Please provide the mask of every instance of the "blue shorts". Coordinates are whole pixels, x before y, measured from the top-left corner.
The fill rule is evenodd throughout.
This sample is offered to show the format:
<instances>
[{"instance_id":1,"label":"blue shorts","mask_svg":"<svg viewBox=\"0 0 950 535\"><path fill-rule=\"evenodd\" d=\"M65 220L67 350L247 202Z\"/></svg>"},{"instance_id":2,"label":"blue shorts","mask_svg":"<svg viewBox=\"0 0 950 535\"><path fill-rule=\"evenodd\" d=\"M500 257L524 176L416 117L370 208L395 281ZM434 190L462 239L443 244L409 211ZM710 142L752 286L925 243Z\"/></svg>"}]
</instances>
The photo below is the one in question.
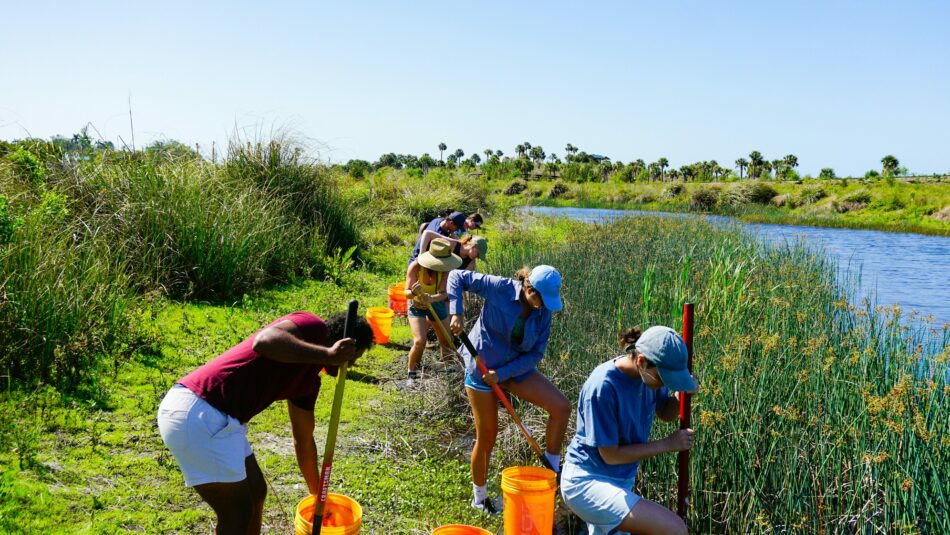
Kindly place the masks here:
<instances>
[{"instance_id":1,"label":"blue shorts","mask_svg":"<svg viewBox=\"0 0 950 535\"><path fill-rule=\"evenodd\" d=\"M492 388L483 382L481 371L476 367L473 372L466 372L464 382L464 387L481 392L492 392ZM514 377L510 379L517 383L521 382L537 370L533 369L525 373Z\"/></svg>"},{"instance_id":2,"label":"blue shorts","mask_svg":"<svg viewBox=\"0 0 950 535\"><path fill-rule=\"evenodd\" d=\"M440 320L443 320L448 317L447 305L447 301L440 301L429 304L436 313ZM422 318L420 317L431 318L431 316L427 310L415 308L411 303L408 309L408 315L411 317Z\"/></svg>"},{"instance_id":3,"label":"blue shorts","mask_svg":"<svg viewBox=\"0 0 950 535\"><path fill-rule=\"evenodd\" d=\"M589 535L606 535L619 526L641 498L632 491L635 479L626 480L591 474L571 463L564 462L560 483L563 501L574 513L588 524Z\"/></svg>"}]
</instances>

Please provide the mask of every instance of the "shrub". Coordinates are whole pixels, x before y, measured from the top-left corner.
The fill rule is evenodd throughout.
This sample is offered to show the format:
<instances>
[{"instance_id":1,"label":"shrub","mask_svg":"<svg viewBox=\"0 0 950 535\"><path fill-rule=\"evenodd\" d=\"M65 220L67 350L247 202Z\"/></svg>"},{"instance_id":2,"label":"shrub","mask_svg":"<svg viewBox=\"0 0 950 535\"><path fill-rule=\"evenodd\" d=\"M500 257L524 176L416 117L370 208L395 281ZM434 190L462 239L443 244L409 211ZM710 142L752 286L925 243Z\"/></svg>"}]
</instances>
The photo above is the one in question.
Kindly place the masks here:
<instances>
[{"instance_id":1,"label":"shrub","mask_svg":"<svg viewBox=\"0 0 950 535\"><path fill-rule=\"evenodd\" d=\"M22 219L15 216L9 203L5 197L0 194L0 245L7 243L11 240L14 232L22 223Z\"/></svg>"},{"instance_id":2,"label":"shrub","mask_svg":"<svg viewBox=\"0 0 950 535\"><path fill-rule=\"evenodd\" d=\"M870 193L866 190L862 189L858 189L846 195L842 199L843 201L853 203L862 203L866 204L871 201L871 197Z\"/></svg>"},{"instance_id":3,"label":"shrub","mask_svg":"<svg viewBox=\"0 0 950 535\"><path fill-rule=\"evenodd\" d=\"M553 199L560 197L565 194L569 192L568 186L562 181L558 180L552 186L548 193L548 198Z\"/></svg>"},{"instance_id":4,"label":"shrub","mask_svg":"<svg viewBox=\"0 0 950 535\"><path fill-rule=\"evenodd\" d=\"M749 182L738 182L723 193L720 200L724 204L731 206L736 207L748 204L768 204L772 198L776 196L777 192L773 187L765 183L757 181Z\"/></svg>"},{"instance_id":5,"label":"shrub","mask_svg":"<svg viewBox=\"0 0 950 535\"><path fill-rule=\"evenodd\" d=\"M504 194L508 196L518 195L519 194L528 188L527 182L524 180L519 178L511 182L505 190L504 189Z\"/></svg>"},{"instance_id":6,"label":"shrub","mask_svg":"<svg viewBox=\"0 0 950 535\"><path fill-rule=\"evenodd\" d=\"M797 207L812 204L828 196L822 186L818 185L811 185L803 187L796 192L793 197L793 205Z\"/></svg>"},{"instance_id":7,"label":"shrub","mask_svg":"<svg viewBox=\"0 0 950 535\"><path fill-rule=\"evenodd\" d=\"M681 194L684 190L683 184L679 183L672 183L664 189L661 195L661 198L666 199L672 199L676 197Z\"/></svg>"},{"instance_id":8,"label":"shrub","mask_svg":"<svg viewBox=\"0 0 950 535\"><path fill-rule=\"evenodd\" d=\"M692 208L704 211L712 210L718 202L719 198L719 190L715 188L709 188L701 187L696 189L692 192L690 204Z\"/></svg>"},{"instance_id":9,"label":"shrub","mask_svg":"<svg viewBox=\"0 0 950 535\"><path fill-rule=\"evenodd\" d=\"M20 147L5 157L13 166L15 172L19 178L32 184L37 185L43 182L45 178L45 171L39 159L31 152L21 147Z\"/></svg>"}]
</instances>

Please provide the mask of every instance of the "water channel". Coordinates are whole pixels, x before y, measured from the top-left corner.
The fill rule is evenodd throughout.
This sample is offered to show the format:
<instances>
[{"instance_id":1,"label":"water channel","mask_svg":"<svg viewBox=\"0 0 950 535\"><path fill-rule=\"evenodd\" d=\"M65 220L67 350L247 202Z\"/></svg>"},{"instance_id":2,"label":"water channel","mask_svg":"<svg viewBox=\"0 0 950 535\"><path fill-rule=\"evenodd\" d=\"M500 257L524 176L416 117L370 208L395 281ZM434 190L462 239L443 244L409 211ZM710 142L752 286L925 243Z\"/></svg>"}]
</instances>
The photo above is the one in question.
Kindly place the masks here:
<instances>
[{"instance_id":1,"label":"water channel","mask_svg":"<svg viewBox=\"0 0 950 535\"><path fill-rule=\"evenodd\" d=\"M587 222L606 222L617 218L648 216L679 217L702 217L713 222L741 224L744 229L768 244L793 244L800 241L809 247L819 248L836 262L842 275L858 279L858 301L865 297L875 304L900 306L904 317L914 309L928 325L939 328L950 321L950 237L876 231L765 224L747 224L728 217L625 210L537 207L522 207L524 211L539 215L564 217Z\"/></svg>"}]
</instances>

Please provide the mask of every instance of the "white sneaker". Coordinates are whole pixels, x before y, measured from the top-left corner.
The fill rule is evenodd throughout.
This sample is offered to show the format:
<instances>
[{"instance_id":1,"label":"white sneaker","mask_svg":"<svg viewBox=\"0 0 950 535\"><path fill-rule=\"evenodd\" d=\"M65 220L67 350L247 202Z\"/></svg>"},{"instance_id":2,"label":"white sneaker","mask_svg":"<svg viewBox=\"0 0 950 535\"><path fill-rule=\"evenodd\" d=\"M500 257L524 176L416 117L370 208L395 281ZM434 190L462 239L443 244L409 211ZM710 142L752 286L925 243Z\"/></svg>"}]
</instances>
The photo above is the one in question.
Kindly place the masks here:
<instances>
[{"instance_id":1,"label":"white sneaker","mask_svg":"<svg viewBox=\"0 0 950 535\"><path fill-rule=\"evenodd\" d=\"M503 508L499 502L487 496L486 499L481 502L475 503L474 498L470 505L476 509L490 515L496 515L501 512Z\"/></svg>"}]
</instances>

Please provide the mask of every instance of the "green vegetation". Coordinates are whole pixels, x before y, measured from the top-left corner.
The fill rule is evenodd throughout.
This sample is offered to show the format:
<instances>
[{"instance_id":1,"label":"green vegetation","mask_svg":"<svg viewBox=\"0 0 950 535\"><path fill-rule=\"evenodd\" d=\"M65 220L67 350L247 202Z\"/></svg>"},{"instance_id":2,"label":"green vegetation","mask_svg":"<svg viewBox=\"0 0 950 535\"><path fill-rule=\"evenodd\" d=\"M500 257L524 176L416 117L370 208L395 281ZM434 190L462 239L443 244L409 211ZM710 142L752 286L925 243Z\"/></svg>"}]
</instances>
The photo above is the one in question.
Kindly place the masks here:
<instances>
[{"instance_id":1,"label":"green vegetation","mask_svg":"<svg viewBox=\"0 0 950 535\"><path fill-rule=\"evenodd\" d=\"M388 155L379 162L330 167L309 161L293 142L234 143L224 161L206 161L182 144L165 143L137 152L118 151L82 136L0 145L0 443L0 532L189 533L210 531L213 514L183 482L154 425L156 406L174 381L283 313L304 308L322 314L340 310L355 296L363 307L385 305L387 285L401 279L418 224L447 208L488 214L489 272L508 275L523 264L552 263L564 273L566 309L557 316L543 369L573 400L590 369L618 352L614 337L622 327L663 323L678 328L683 301L698 302L696 352L703 393L695 399L697 430L690 523L698 532L947 531L949 487L941 472L948 460L948 330L931 333L898 311L848 305L849 289L834 284L834 266L802 249L764 249L733 229L718 229L698 221L640 218L602 227L506 216L510 208L528 203L717 211L747 218L828 217L829 224L877 213L881 224L946 233L946 222L931 217L949 204L945 184L909 184L894 180L653 182L648 174L683 176L684 170L634 163L618 171L569 145L567 152L584 182L570 181L567 170L548 167L542 149L522 143L518 160L505 161L500 151L486 150L481 176L462 160L460 171L433 159ZM498 531L502 523L469 509L468 455L473 433L459 368L427 361L422 389L399 391L409 327L397 321L390 345L371 350L350 375L332 487L358 500L366 513L364 533L427 533L442 523L464 522ZM304 496L283 403L254 418L249 437L270 484L265 528L290 533L295 503ZM643 463L640 492L662 503L672 504L674 460L670 455ZM504 417L492 469L532 462L532 452ZM317 420L327 421L334 380L327 378L317 405ZM525 422L539 434L542 414L522 404ZM767 161L759 155L742 169L762 178ZM456 151L445 154L450 164L465 156Z\"/></svg>"}]
</instances>

